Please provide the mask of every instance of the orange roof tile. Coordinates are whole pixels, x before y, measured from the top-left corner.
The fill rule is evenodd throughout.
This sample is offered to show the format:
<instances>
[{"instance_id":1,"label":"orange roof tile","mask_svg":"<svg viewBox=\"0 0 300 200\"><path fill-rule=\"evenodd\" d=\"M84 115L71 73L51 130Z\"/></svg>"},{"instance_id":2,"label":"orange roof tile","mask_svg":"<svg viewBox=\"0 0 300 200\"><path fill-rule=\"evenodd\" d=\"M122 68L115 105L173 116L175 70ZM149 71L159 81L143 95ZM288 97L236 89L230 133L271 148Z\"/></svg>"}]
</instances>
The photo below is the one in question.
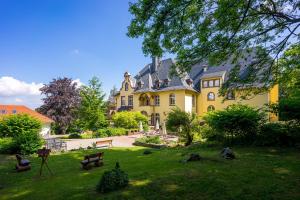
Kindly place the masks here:
<instances>
[{"instance_id":1,"label":"orange roof tile","mask_svg":"<svg viewBox=\"0 0 300 200\"><path fill-rule=\"evenodd\" d=\"M53 120L31 109L25 106L21 105L0 105L0 117L4 115L19 114L27 114L38 119L43 123L50 123L54 122Z\"/></svg>"}]
</instances>

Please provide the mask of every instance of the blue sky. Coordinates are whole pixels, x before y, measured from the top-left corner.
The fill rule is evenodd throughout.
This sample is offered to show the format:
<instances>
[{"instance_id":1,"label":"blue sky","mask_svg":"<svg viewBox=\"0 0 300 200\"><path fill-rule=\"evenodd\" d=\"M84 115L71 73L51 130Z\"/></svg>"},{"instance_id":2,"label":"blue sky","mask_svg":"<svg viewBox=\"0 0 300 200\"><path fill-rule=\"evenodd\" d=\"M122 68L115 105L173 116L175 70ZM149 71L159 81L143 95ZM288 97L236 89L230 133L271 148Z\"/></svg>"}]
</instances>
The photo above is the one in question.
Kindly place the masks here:
<instances>
[{"instance_id":1,"label":"blue sky","mask_svg":"<svg viewBox=\"0 0 300 200\"><path fill-rule=\"evenodd\" d=\"M40 104L40 97L37 93L36 89L42 83L47 83L54 78L66 76L74 79L78 79L85 84L93 76L98 76L103 83L103 88L106 93L115 85L119 87L125 71L128 71L133 74L137 73L143 66L151 61L150 57L145 57L141 49L142 43L142 39L131 39L126 36L127 28L130 22L131 16L128 11L129 3L125 0L37 0L0 0L0 103L9 104L24 104L34 108Z\"/></svg>"}]
</instances>

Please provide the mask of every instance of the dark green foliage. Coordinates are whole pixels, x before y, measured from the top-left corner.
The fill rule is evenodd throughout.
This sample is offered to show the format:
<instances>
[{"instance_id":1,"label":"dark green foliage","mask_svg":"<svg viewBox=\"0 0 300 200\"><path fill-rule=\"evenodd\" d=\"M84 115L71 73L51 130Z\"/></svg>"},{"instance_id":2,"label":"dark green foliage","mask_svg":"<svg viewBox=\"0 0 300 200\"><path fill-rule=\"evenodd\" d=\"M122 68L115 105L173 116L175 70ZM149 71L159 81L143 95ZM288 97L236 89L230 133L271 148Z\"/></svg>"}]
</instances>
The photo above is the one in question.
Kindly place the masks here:
<instances>
[{"instance_id":1,"label":"dark green foliage","mask_svg":"<svg viewBox=\"0 0 300 200\"><path fill-rule=\"evenodd\" d=\"M281 120L296 120L300 121L300 61L299 63L300 57L300 44L290 46L292 47L285 51L281 59L279 59L278 66L278 79L280 90L280 99L278 108L279 116Z\"/></svg>"},{"instance_id":2,"label":"dark green foliage","mask_svg":"<svg viewBox=\"0 0 300 200\"><path fill-rule=\"evenodd\" d=\"M186 146L191 144L193 140L194 132L199 132L200 130L199 122L195 113L191 114L181 110L179 108L175 108L168 114L166 122L166 126L169 130L176 131L178 132L180 136L185 142Z\"/></svg>"},{"instance_id":3,"label":"dark green foliage","mask_svg":"<svg viewBox=\"0 0 300 200\"><path fill-rule=\"evenodd\" d=\"M13 138L8 137L6 138L0 138L0 153L3 154L12 154L17 152L18 150L18 148L15 143L13 139Z\"/></svg>"},{"instance_id":4,"label":"dark green foliage","mask_svg":"<svg viewBox=\"0 0 300 200\"><path fill-rule=\"evenodd\" d=\"M147 155L152 154L152 151L148 150L146 150L142 153L145 155Z\"/></svg>"},{"instance_id":5,"label":"dark green foliage","mask_svg":"<svg viewBox=\"0 0 300 200\"><path fill-rule=\"evenodd\" d=\"M119 163L117 162L114 170L104 172L100 181L97 186L97 191L102 192L100 193L105 193L118 190L123 188L127 186L129 182L129 181L127 173L126 173L120 169Z\"/></svg>"},{"instance_id":6,"label":"dark green foliage","mask_svg":"<svg viewBox=\"0 0 300 200\"><path fill-rule=\"evenodd\" d=\"M69 134L68 138L71 139L81 139L82 137L80 134L76 133L71 133L73 134Z\"/></svg>"},{"instance_id":7,"label":"dark green foliage","mask_svg":"<svg viewBox=\"0 0 300 200\"><path fill-rule=\"evenodd\" d=\"M125 111L121 112L117 112L113 117L113 121L115 126L124 128L129 129L139 128L139 123L142 122L144 128L145 127L147 130L148 126L148 121L147 117L139 112Z\"/></svg>"},{"instance_id":8,"label":"dark green foliage","mask_svg":"<svg viewBox=\"0 0 300 200\"><path fill-rule=\"evenodd\" d=\"M294 146L300 144L300 123L295 121L291 121L287 122L272 122L263 124L260 128L260 130L255 142L255 145L262 146Z\"/></svg>"},{"instance_id":9,"label":"dark green foliage","mask_svg":"<svg viewBox=\"0 0 300 200\"><path fill-rule=\"evenodd\" d=\"M231 142L234 140L241 140L240 143L252 143L254 140L258 130L259 125L264 121L265 114L259 110L251 107L247 105L236 104L229 106L224 110L221 110L208 113L204 118L208 124L213 130L216 136L223 137L230 140Z\"/></svg>"},{"instance_id":10,"label":"dark green foliage","mask_svg":"<svg viewBox=\"0 0 300 200\"><path fill-rule=\"evenodd\" d=\"M246 0L242 1L226 0L180 0L167 1L161 0L138 0L130 4L129 10L133 17L128 28L128 36L134 38L143 37L143 51L146 55L161 56L165 53L176 54L177 68L176 72L183 73L190 70L193 64L200 61L204 61L208 60L210 64L218 66L231 56L234 57L233 64L240 55L242 51L258 50L257 55L257 59L249 66L251 69L247 77L240 79L235 76L231 76L229 82L251 85L255 82L269 83L273 81L269 77L270 73L276 70L275 61L283 50L290 45L289 41L299 42L298 32L300 28L299 1L280 0L276 1ZM255 74L264 67L264 76L260 78ZM267 69L264 65L269 65L271 70ZM269 62L271 57L273 62Z\"/></svg>"},{"instance_id":11,"label":"dark green foliage","mask_svg":"<svg viewBox=\"0 0 300 200\"><path fill-rule=\"evenodd\" d=\"M300 87L298 88L294 88L294 90L288 97L284 97L280 99L279 106L279 115L281 120L296 120L300 121Z\"/></svg>"},{"instance_id":12,"label":"dark green foliage","mask_svg":"<svg viewBox=\"0 0 300 200\"><path fill-rule=\"evenodd\" d=\"M42 143L41 137L40 137L39 133L41 129L42 126L40 121L28 115L24 114L14 114L16 115L11 115L4 118L0 121L0 133L2 133L1 137L10 137L12 138L14 147L12 148L15 152L14 153L18 152L19 153L30 154L35 152L41 147Z\"/></svg>"}]
</instances>

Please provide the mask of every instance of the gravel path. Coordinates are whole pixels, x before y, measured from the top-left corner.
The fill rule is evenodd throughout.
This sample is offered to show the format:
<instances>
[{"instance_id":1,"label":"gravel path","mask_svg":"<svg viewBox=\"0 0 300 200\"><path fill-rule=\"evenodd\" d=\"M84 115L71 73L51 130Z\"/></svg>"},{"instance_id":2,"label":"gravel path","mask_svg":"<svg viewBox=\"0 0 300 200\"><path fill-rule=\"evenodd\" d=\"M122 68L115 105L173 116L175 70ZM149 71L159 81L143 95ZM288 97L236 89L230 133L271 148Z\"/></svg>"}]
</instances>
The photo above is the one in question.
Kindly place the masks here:
<instances>
[{"instance_id":1,"label":"gravel path","mask_svg":"<svg viewBox=\"0 0 300 200\"><path fill-rule=\"evenodd\" d=\"M112 140L113 147L133 147L133 144L136 138L139 138L143 136L142 134L137 134L139 135L123 136L118 136L103 138L84 139L67 139L63 140L67 143L67 150L76 149L81 148L79 147L86 148L89 146L92 147L94 142L99 141L101 141L109 139L113 139Z\"/></svg>"}]
</instances>

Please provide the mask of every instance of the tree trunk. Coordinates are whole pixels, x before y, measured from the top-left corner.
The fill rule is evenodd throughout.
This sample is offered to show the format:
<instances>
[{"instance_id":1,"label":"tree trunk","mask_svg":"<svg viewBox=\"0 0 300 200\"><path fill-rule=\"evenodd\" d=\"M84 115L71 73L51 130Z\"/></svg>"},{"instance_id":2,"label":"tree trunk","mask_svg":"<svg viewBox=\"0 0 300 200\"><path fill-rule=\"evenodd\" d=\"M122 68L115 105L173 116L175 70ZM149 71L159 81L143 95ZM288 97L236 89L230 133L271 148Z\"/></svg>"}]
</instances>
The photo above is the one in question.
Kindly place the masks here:
<instances>
[{"instance_id":1,"label":"tree trunk","mask_svg":"<svg viewBox=\"0 0 300 200\"><path fill-rule=\"evenodd\" d=\"M185 144L185 146L187 146L191 144L193 140L193 138L190 132L191 131L187 131L186 134L187 140Z\"/></svg>"}]
</instances>

